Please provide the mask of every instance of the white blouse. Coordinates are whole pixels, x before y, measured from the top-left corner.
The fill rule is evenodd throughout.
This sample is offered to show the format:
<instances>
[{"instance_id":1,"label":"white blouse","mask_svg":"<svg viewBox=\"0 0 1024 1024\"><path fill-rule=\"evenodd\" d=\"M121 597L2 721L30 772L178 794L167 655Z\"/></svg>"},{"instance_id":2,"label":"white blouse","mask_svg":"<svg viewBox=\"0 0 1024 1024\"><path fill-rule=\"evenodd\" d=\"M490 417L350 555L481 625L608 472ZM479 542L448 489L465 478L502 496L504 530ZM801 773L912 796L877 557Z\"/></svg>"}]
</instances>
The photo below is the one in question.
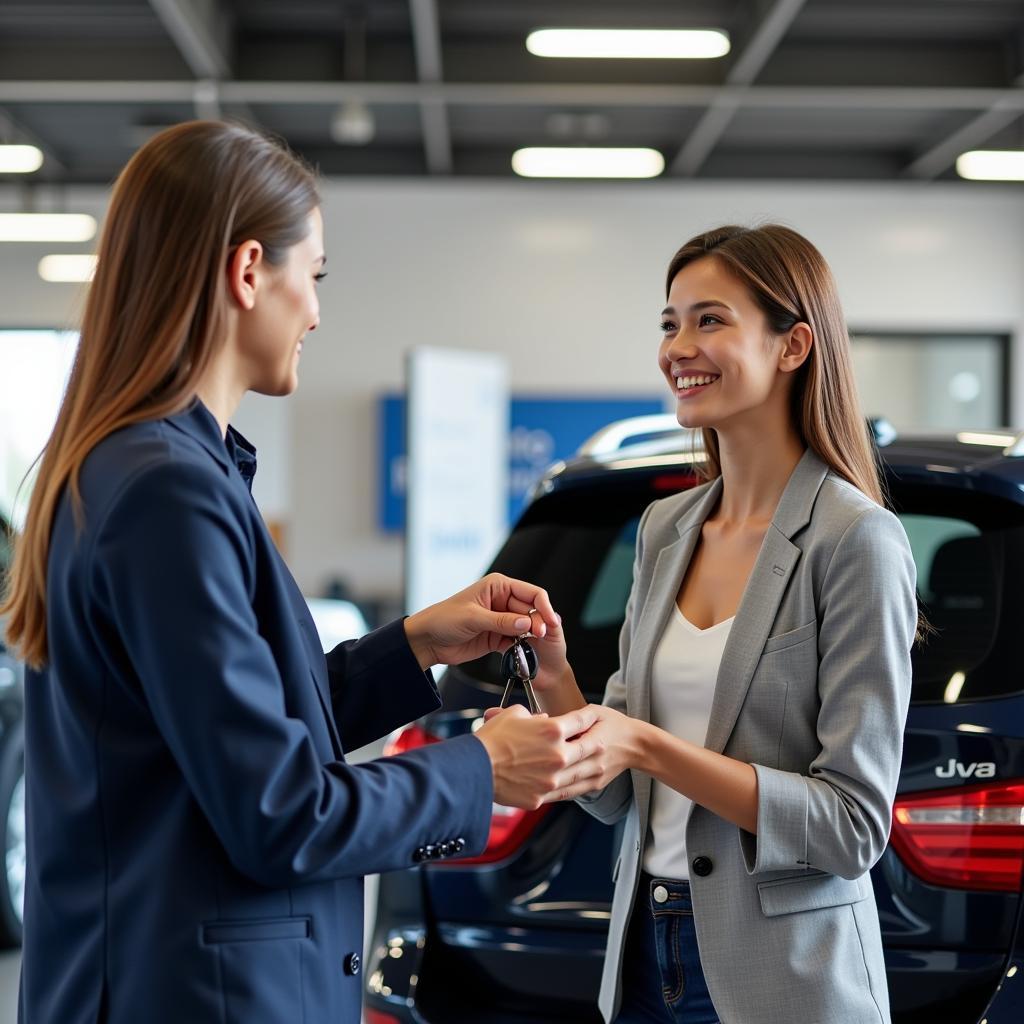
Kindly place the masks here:
<instances>
[{"instance_id":1,"label":"white blouse","mask_svg":"<svg viewBox=\"0 0 1024 1024\"><path fill-rule=\"evenodd\" d=\"M734 616L703 630L697 628L675 607L669 619L653 659L651 687L651 723L670 733L700 746L704 745L719 668ZM685 829L693 802L675 789L652 779L650 816L643 866L648 875L673 879L689 879L685 836Z\"/></svg>"}]
</instances>

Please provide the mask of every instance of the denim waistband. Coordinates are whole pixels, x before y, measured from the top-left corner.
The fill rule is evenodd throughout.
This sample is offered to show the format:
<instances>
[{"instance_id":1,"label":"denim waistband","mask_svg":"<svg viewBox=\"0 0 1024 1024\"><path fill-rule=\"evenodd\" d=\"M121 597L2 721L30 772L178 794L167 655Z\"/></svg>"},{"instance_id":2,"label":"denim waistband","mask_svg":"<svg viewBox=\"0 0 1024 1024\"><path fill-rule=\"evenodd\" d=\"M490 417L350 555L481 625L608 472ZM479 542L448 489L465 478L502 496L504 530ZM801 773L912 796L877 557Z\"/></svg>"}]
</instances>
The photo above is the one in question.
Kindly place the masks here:
<instances>
[{"instance_id":1,"label":"denim waistband","mask_svg":"<svg viewBox=\"0 0 1024 1024\"><path fill-rule=\"evenodd\" d=\"M671 911L692 913L692 900L689 880L652 876L641 870L639 896L644 899L653 913Z\"/></svg>"}]
</instances>

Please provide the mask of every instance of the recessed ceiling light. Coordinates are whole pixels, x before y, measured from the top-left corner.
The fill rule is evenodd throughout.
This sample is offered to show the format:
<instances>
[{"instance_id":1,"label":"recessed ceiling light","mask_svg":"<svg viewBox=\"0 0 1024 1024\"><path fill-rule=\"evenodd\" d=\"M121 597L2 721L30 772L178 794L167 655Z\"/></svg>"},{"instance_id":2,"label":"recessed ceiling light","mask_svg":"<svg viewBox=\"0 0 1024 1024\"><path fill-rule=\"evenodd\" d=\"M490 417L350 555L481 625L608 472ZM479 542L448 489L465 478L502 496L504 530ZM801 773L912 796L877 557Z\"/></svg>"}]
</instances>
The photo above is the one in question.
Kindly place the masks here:
<instances>
[{"instance_id":1,"label":"recessed ceiling light","mask_svg":"<svg viewBox=\"0 0 1024 1024\"><path fill-rule=\"evenodd\" d=\"M39 169L43 162L43 155L41 150L34 146L28 145L0 145L0 173L18 174L23 173L31 173Z\"/></svg>"},{"instance_id":2,"label":"recessed ceiling light","mask_svg":"<svg viewBox=\"0 0 1024 1024\"><path fill-rule=\"evenodd\" d=\"M1024 181L1024 150L975 150L963 153L956 159L956 172L963 178L973 180L1006 181Z\"/></svg>"},{"instance_id":3,"label":"recessed ceiling light","mask_svg":"<svg viewBox=\"0 0 1024 1024\"><path fill-rule=\"evenodd\" d=\"M533 147L517 150L512 156L512 167L516 174L526 177L566 178L651 178L660 175L665 167L663 155L657 150L646 148L550 147Z\"/></svg>"},{"instance_id":4,"label":"recessed ceiling light","mask_svg":"<svg viewBox=\"0 0 1024 1024\"><path fill-rule=\"evenodd\" d=\"M35 242L81 242L88 241L94 237L96 230L96 220L91 216L82 214L26 213L0 213L0 241Z\"/></svg>"},{"instance_id":5,"label":"recessed ceiling light","mask_svg":"<svg viewBox=\"0 0 1024 1024\"><path fill-rule=\"evenodd\" d=\"M95 271L97 258L95 254L54 254L43 257L38 263L38 274L44 281L56 283L76 283L92 281Z\"/></svg>"},{"instance_id":6,"label":"recessed ceiling light","mask_svg":"<svg viewBox=\"0 0 1024 1024\"><path fill-rule=\"evenodd\" d=\"M696 30L672 30L540 29L527 36L526 47L532 54L543 57L562 58L691 59L704 59L721 57L729 52L730 44L728 34L718 29Z\"/></svg>"}]
</instances>

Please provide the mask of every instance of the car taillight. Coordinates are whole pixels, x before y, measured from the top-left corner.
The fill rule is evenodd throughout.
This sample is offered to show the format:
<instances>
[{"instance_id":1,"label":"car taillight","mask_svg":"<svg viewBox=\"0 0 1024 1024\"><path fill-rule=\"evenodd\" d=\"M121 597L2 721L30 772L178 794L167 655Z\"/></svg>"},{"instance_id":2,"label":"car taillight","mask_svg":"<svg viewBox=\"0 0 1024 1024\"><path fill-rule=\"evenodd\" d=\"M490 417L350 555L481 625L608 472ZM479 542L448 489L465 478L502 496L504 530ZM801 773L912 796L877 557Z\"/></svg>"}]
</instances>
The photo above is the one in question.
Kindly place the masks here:
<instances>
[{"instance_id":1,"label":"car taillight","mask_svg":"<svg viewBox=\"0 0 1024 1024\"><path fill-rule=\"evenodd\" d=\"M487 845L483 852L473 857L451 857L435 862L434 866L452 866L457 867L494 863L505 859L517 850L551 809L551 804L542 805L539 809L529 811L494 803ZM384 746L384 756L389 756L441 741L440 737L435 736L419 725L413 724L393 735Z\"/></svg>"},{"instance_id":2,"label":"car taillight","mask_svg":"<svg viewBox=\"0 0 1024 1024\"><path fill-rule=\"evenodd\" d=\"M394 1016L368 1007L364 1007L363 1014L366 1024L401 1024L400 1019Z\"/></svg>"},{"instance_id":3,"label":"car taillight","mask_svg":"<svg viewBox=\"0 0 1024 1024\"><path fill-rule=\"evenodd\" d=\"M1024 782L1015 781L909 794L896 798L890 843L909 869L924 881L941 886L977 890L1020 892L1024 867Z\"/></svg>"},{"instance_id":4,"label":"car taillight","mask_svg":"<svg viewBox=\"0 0 1024 1024\"><path fill-rule=\"evenodd\" d=\"M383 751L385 756L390 756L435 743L440 742L440 738L433 735L417 724L412 724L389 736Z\"/></svg>"}]
</instances>

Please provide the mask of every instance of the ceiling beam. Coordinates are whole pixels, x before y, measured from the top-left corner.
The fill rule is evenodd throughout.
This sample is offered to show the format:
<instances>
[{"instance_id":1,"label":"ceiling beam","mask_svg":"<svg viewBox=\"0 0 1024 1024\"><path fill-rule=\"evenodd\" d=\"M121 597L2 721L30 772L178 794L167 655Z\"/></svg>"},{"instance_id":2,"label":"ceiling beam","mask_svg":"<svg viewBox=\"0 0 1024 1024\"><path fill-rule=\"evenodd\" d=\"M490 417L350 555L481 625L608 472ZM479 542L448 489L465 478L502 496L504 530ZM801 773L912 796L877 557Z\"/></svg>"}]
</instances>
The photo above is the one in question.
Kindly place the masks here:
<instances>
[{"instance_id":1,"label":"ceiling beam","mask_svg":"<svg viewBox=\"0 0 1024 1024\"><path fill-rule=\"evenodd\" d=\"M418 79L421 83L438 84L442 82L443 75L441 39L436 0L410 0L410 10ZM441 99L423 99L420 103L421 118L427 167L430 172L436 174L451 174L453 163L450 130L446 107Z\"/></svg>"},{"instance_id":2,"label":"ceiling beam","mask_svg":"<svg viewBox=\"0 0 1024 1024\"><path fill-rule=\"evenodd\" d=\"M335 105L352 98L383 105L409 105L432 99L442 103L484 106L558 106L569 105L611 107L705 107L718 99L735 100L744 108L767 109L971 111L984 112L996 105L1024 113L1024 89L934 87L708 86L666 85L609 85L558 83L471 83L226 81L216 83L223 102L289 105ZM133 103L187 103L193 101L196 82L180 81L0 80L0 103L123 104L128 96Z\"/></svg>"},{"instance_id":3,"label":"ceiling beam","mask_svg":"<svg viewBox=\"0 0 1024 1024\"><path fill-rule=\"evenodd\" d=\"M66 176L68 169L66 164L46 142L3 109L0 109L0 142L19 142L36 146L43 153L44 162L38 173L41 177L50 178Z\"/></svg>"},{"instance_id":4,"label":"ceiling beam","mask_svg":"<svg viewBox=\"0 0 1024 1024\"><path fill-rule=\"evenodd\" d=\"M230 47L231 35L229 22L217 0L149 0L150 5L196 79L223 80L231 75Z\"/></svg>"},{"instance_id":5,"label":"ceiling beam","mask_svg":"<svg viewBox=\"0 0 1024 1024\"><path fill-rule=\"evenodd\" d=\"M752 85L807 0L774 0L765 10L763 17L748 39L726 76L725 85L732 87L747 87ZM742 102L740 97L719 95L712 101L688 136L686 141L671 164L670 173L683 176L693 176L698 172L722 136Z\"/></svg>"},{"instance_id":6,"label":"ceiling beam","mask_svg":"<svg viewBox=\"0 0 1024 1024\"><path fill-rule=\"evenodd\" d=\"M149 0L150 5L196 79L191 96L196 117L200 119L219 120L223 115L221 104L220 82L231 77L233 61L232 21L219 0ZM242 120L254 126L257 122L249 107L242 101L235 105L234 113Z\"/></svg>"},{"instance_id":7,"label":"ceiling beam","mask_svg":"<svg viewBox=\"0 0 1024 1024\"><path fill-rule=\"evenodd\" d=\"M933 179L953 165L959 155L986 142L1021 116L1021 107L1013 102L1013 95L1008 95L997 99L985 110L917 156L903 171L904 176L925 180ZM1024 96L1024 73L1013 80L1017 93Z\"/></svg>"}]
</instances>

